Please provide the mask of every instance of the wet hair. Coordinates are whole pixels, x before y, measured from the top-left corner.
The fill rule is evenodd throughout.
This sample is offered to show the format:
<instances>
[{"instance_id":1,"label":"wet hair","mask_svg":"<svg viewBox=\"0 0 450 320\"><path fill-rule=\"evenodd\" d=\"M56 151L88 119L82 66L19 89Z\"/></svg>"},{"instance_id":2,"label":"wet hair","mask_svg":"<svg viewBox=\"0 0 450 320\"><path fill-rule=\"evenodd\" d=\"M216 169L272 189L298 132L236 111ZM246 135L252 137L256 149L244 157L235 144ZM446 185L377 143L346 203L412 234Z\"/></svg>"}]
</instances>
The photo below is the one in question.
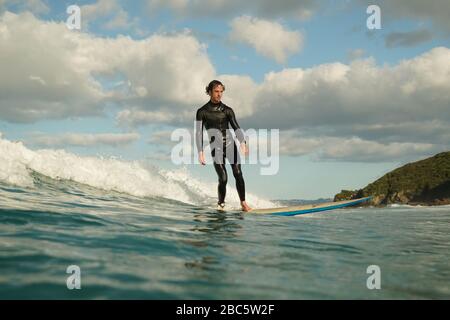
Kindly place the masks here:
<instances>
[{"instance_id":1,"label":"wet hair","mask_svg":"<svg viewBox=\"0 0 450 320\"><path fill-rule=\"evenodd\" d=\"M225 86L218 80L212 80L205 89L206 90L206 94L209 94L215 87L220 85L221 86L223 87L223 90L225 90Z\"/></svg>"}]
</instances>

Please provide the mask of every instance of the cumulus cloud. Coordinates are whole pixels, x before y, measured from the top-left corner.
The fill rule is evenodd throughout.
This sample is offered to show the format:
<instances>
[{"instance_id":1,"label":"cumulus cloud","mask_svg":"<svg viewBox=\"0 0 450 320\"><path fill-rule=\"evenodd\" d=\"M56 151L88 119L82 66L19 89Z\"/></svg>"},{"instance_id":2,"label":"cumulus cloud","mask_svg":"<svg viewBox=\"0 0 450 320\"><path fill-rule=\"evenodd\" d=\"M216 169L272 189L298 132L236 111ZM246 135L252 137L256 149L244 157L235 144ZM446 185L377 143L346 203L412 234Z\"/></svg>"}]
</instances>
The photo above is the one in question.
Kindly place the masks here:
<instances>
[{"instance_id":1,"label":"cumulus cloud","mask_svg":"<svg viewBox=\"0 0 450 320\"><path fill-rule=\"evenodd\" d=\"M95 3L89 4L81 6L82 24L89 26L89 24L95 21L101 20L103 22L102 27L106 29L126 29L133 28L137 29L139 20L136 18L131 20L128 14L119 3L117 0L99 0Z\"/></svg>"},{"instance_id":2,"label":"cumulus cloud","mask_svg":"<svg viewBox=\"0 0 450 320\"><path fill-rule=\"evenodd\" d=\"M14 14L6 11L0 18L0 39L2 46L0 53L0 119L14 122L32 122L42 119L52 119L102 114L105 103L112 102L121 105L131 105L146 111L155 111L167 107L171 113L201 104L205 99L202 87L215 76L215 71L206 53L206 47L200 43L188 32L170 35L156 34L143 40L134 40L128 37L102 38L89 34L69 31L63 22L42 22L29 13ZM125 78L121 85L112 89L103 85L119 77Z\"/></svg>"},{"instance_id":3,"label":"cumulus cloud","mask_svg":"<svg viewBox=\"0 0 450 320\"><path fill-rule=\"evenodd\" d=\"M175 143L171 141L171 136L173 131L167 130L162 130L164 131L160 131L154 132L148 140L149 145L150 144L163 145L169 145L171 146Z\"/></svg>"},{"instance_id":4,"label":"cumulus cloud","mask_svg":"<svg viewBox=\"0 0 450 320\"><path fill-rule=\"evenodd\" d=\"M114 12L121 9L121 8L117 1L115 0L98 0L97 2L81 6L81 12L83 16L84 19L91 20L98 18L102 16L109 15Z\"/></svg>"},{"instance_id":5,"label":"cumulus cloud","mask_svg":"<svg viewBox=\"0 0 450 320\"><path fill-rule=\"evenodd\" d=\"M107 96L98 83L91 79L89 62L86 58L87 51L84 58L79 54L82 48L77 46L89 36L69 32L64 23L42 22L28 12L17 15L7 11L0 18L0 67L2 71L0 75L0 119L15 122L30 122L40 119L60 118L83 115L99 115L102 110L97 103Z\"/></svg>"},{"instance_id":6,"label":"cumulus cloud","mask_svg":"<svg viewBox=\"0 0 450 320\"><path fill-rule=\"evenodd\" d=\"M258 107L256 117L249 118L248 124L253 126L270 127L285 129L294 128L310 128L317 131L321 126L325 131L331 127L358 124L367 125L385 123L399 123L412 121L418 124L430 120L438 119L448 122L450 118L448 107L450 103L450 48L438 47L417 57L402 61L396 65L377 66L373 58L354 61L350 64L334 63L320 65L309 69L294 68L266 74L265 79L258 89L258 94L254 101Z\"/></svg>"},{"instance_id":7,"label":"cumulus cloud","mask_svg":"<svg viewBox=\"0 0 450 320\"><path fill-rule=\"evenodd\" d=\"M351 135L345 137L341 137L329 135L312 135L296 129L285 130L280 132L279 149L279 155L295 157L300 156L308 156L317 161L371 162L410 161L446 150L442 145L433 141L425 142L402 142L365 139L357 136ZM171 147L175 146L178 142L171 141L171 137L172 131L166 130L154 132L147 142L152 145L160 148L159 153L167 158L170 155ZM267 145L269 152L273 155L274 150L271 150L271 142L266 138L260 136L256 144L250 143L253 152L257 152L263 145ZM192 144L189 144L187 151L189 155L195 151L191 149Z\"/></svg>"},{"instance_id":8,"label":"cumulus cloud","mask_svg":"<svg viewBox=\"0 0 450 320\"><path fill-rule=\"evenodd\" d=\"M427 154L433 154L442 151L440 147L431 143L399 143L395 142L387 144L375 141L366 141L357 137L353 137L348 139L339 139L333 138L326 142L317 152L317 156L323 160L332 160L356 162L375 162L392 161L392 159L415 159Z\"/></svg>"},{"instance_id":9,"label":"cumulus cloud","mask_svg":"<svg viewBox=\"0 0 450 320\"><path fill-rule=\"evenodd\" d=\"M409 155L429 154L450 149L450 52L450 48L438 47L412 59L404 60L395 65L378 66L372 58L354 61L349 64L337 63L326 64L307 69L287 69L267 74L263 82L259 85L254 98L254 114L241 122L245 127L260 128L279 128L282 132L288 130L298 131L304 140L293 139L297 144L280 145L281 150L291 149L291 153L305 154L315 149L325 150L321 153L321 158L347 158L338 153L339 148L345 145L344 151L356 159L364 161L395 158L403 153L405 157ZM315 137L335 137L329 145L337 148L323 148L324 141ZM363 156L364 147L378 151L380 155L371 154ZM355 136L362 141L352 140ZM345 144L349 138L352 143ZM355 153L362 154L359 158ZM394 152L396 148L401 151Z\"/></svg>"},{"instance_id":10,"label":"cumulus cloud","mask_svg":"<svg viewBox=\"0 0 450 320\"><path fill-rule=\"evenodd\" d=\"M36 133L32 135L30 141L36 145L46 147L57 147L74 146L91 147L100 145L104 145L116 147L121 146L128 145L136 141L140 138L140 135L136 133L109 133L95 134L73 133L56 134L52 135Z\"/></svg>"},{"instance_id":11,"label":"cumulus cloud","mask_svg":"<svg viewBox=\"0 0 450 320\"><path fill-rule=\"evenodd\" d=\"M192 109L183 113L175 112L169 110L147 111L140 108L131 108L120 111L117 115L116 118L118 125L126 127L135 127L148 125L153 124L165 123L176 124L184 123L186 119L193 118L193 113L196 112Z\"/></svg>"},{"instance_id":12,"label":"cumulus cloud","mask_svg":"<svg viewBox=\"0 0 450 320\"><path fill-rule=\"evenodd\" d=\"M385 43L386 47L390 48L397 47L412 47L422 43L430 41L433 37L430 31L424 29L406 32L393 32L388 34L385 39Z\"/></svg>"},{"instance_id":13,"label":"cumulus cloud","mask_svg":"<svg viewBox=\"0 0 450 320\"><path fill-rule=\"evenodd\" d=\"M444 147L450 145L450 133L448 121L441 120L437 119L419 121L421 120L406 120L402 122L395 122L387 121L380 123L369 124L365 123L357 123L340 125L338 124L327 130L328 134L337 137L342 137L357 136L364 140L379 141L386 143L390 143L397 142L404 143L413 141L417 143L433 143Z\"/></svg>"},{"instance_id":14,"label":"cumulus cloud","mask_svg":"<svg viewBox=\"0 0 450 320\"><path fill-rule=\"evenodd\" d=\"M110 21L105 24L105 28L108 29L115 29L128 28L131 24L130 20L129 22L129 17L127 12L123 10L120 10ZM138 20L133 20L136 21Z\"/></svg>"},{"instance_id":15,"label":"cumulus cloud","mask_svg":"<svg viewBox=\"0 0 450 320\"><path fill-rule=\"evenodd\" d=\"M36 14L44 14L49 13L50 9L45 1L41 0L0 0L0 12L13 6L15 6L21 11L26 11L24 10L30 11Z\"/></svg>"},{"instance_id":16,"label":"cumulus cloud","mask_svg":"<svg viewBox=\"0 0 450 320\"><path fill-rule=\"evenodd\" d=\"M211 79L218 78L226 84L224 102L233 108L243 128L278 128L283 131L294 130L305 140L296 145L280 146L284 151L319 154L324 158L347 159L335 149L321 147L324 142L316 137L333 138L336 146L350 139L345 150L356 159L378 159L398 156L390 150L397 148L407 154L415 154L450 148L450 112L450 48L437 47L416 57L403 60L393 65L378 65L373 58L358 59L346 64L338 62L319 65L309 68L289 68L266 74L263 81L259 83L244 75L217 75L203 44L188 31L174 34L156 34L142 40L135 40L128 37L102 38L89 34L69 31L63 22L42 22L30 13L15 14L7 12L0 16L0 108L0 119L13 122L31 122L40 120L95 115L102 114L105 105L113 104L121 109L116 118L119 124L133 127L141 125L162 124L190 127L193 123L196 109L208 100L203 88ZM379 156L363 156L363 144L379 151ZM111 81L118 85L110 86Z\"/></svg>"},{"instance_id":17,"label":"cumulus cloud","mask_svg":"<svg viewBox=\"0 0 450 320\"><path fill-rule=\"evenodd\" d=\"M237 116L242 117L248 117L252 115L256 110L255 100L257 93L259 89L258 85L254 82L252 78L248 76L236 75L229 75L225 74L220 76L221 82L222 80L226 87L226 95L224 98L225 103L233 108Z\"/></svg>"},{"instance_id":18,"label":"cumulus cloud","mask_svg":"<svg viewBox=\"0 0 450 320\"><path fill-rule=\"evenodd\" d=\"M296 130L283 131L280 137L280 154L290 156L298 156L311 155L315 160L360 162L381 162L402 159L415 159L422 156L437 153L443 150L442 146L431 143L391 142L366 140L356 136L351 136L346 138L330 136L308 137L304 137Z\"/></svg>"},{"instance_id":19,"label":"cumulus cloud","mask_svg":"<svg viewBox=\"0 0 450 320\"><path fill-rule=\"evenodd\" d=\"M320 148L323 144L323 140L319 138L315 137L302 137L297 130L286 130L280 132L279 151L281 155L296 156L300 156L309 154Z\"/></svg>"},{"instance_id":20,"label":"cumulus cloud","mask_svg":"<svg viewBox=\"0 0 450 320\"><path fill-rule=\"evenodd\" d=\"M360 49L354 49L348 50L347 55L347 57L350 61L353 60L359 59L363 57L366 53L364 49Z\"/></svg>"},{"instance_id":21,"label":"cumulus cloud","mask_svg":"<svg viewBox=\"0 0 450 320\"><path fill-rule=\"evenodd\" d=\"M160 161L164 161L171 160L171 157L173 150L172 148L179 144L181 142L180 140L172 141L172 133L179 128L174 128L171 130L165 130L153 132L147 141L147 143L156 149L151 155L147 156L148 159ZM193 144L193 129L190 132L191 141L190 139L190 144L188 140L184 141L187 144L183 144L183 155L192 157L194 151Z\"/></svg>"},{"instance_id":22,"label":"cumulus cloud","mask_svg":"<svg viewBox=\"0 0 450 320\"><path fill-rule=\"evenodd\" d=\"M128 107L118 113L116 117L117 122L120 126L131 127L145 126L157 123L163 123L180 126L189 126L193 124L196 110L208 101L209 97L204 92L204 86L212 79L217 77L211 77L202 84L200 82L197 87L189 89L195 98L193 100L183 99L170 105L159 106L154 110L148 110L152 106L150 98L148 104L140 106ZM258 89L257 85L249 76L227 75L223 75L219 77L226 87L226 93L223 102L229 105L234 109L237 116L242 117L248 117L254 112L255 106L254 100Z\"/></svg>"},{"instance_id":23,"label":"cumulus cloud","mask_svg":"<svg viewBox=\"0 0 450 320\"><path fill-rule=\"evenodd\" d=\"M251 46L259 53L280 63L285 63L288 57L293 54L298 53L301 49L303 45L303 36L301 32L289 30L280 23L270 21L247 16L241 16L231 20L231 29L230 38L232 41L245 43Z\"/></svg>"}]
</instances>

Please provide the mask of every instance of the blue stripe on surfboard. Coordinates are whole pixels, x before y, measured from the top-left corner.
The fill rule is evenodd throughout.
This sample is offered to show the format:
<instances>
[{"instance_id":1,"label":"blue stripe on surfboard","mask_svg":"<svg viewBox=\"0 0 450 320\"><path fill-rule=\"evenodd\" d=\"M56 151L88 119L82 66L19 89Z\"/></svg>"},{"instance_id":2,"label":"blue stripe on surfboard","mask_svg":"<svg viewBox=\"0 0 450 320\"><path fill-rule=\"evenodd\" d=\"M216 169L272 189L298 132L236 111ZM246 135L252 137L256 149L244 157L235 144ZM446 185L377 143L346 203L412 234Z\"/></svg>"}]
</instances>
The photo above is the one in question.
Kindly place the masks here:
<instances>
[{"instance_id":1,"label":"blue stripe on surfboard","mask_svg":"<svg viewBox=\"0 0 450 320\"><path fill-rule=\"evenodd\" d=\"M280 212L272 213L272 215L283 216L292 216L304 214L317 212L331 210L349 206L364 202L369 200L373 197L366 197L352 202L336 205L324 207L313 208L309 209L305 209L294 211Z\"/></svg>"}]
</instances>

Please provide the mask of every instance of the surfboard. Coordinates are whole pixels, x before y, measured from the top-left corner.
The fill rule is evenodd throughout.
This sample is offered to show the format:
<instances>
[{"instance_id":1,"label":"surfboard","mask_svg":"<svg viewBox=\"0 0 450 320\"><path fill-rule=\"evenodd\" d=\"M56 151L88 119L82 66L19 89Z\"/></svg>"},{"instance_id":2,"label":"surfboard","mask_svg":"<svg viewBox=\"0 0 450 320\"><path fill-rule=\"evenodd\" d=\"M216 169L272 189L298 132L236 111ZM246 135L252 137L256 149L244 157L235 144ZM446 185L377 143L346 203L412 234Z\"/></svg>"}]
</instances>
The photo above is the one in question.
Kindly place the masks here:
<instances>
[{"instance_id":1,"label":"surfboard","mask_svg":"<svg viewBox=\"0 0 450 320\"><path fill-rule=\"evenodd\" d=\"M272 208L258 209L254 209L248 212L248 214L264 214L268 215L289 216L293 216L324 211L337 209L351 206L359 204L368 201L373 197L369 196L371 197L366 197L357 199L332 202L320 203L312 204L297 206L284 207Z\"/></svg>"}]
</instances>

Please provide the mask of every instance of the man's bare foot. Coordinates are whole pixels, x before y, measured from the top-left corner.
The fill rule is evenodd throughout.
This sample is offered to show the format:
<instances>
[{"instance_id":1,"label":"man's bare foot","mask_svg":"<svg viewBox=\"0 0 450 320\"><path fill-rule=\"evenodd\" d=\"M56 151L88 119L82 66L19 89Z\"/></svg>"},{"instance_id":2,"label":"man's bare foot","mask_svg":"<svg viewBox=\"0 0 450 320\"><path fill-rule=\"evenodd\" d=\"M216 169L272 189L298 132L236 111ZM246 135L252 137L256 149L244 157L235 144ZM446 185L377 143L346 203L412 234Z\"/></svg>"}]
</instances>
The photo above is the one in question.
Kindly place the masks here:
<instances>
[{"instance_id":1,"label":"man's bare foot","mask_svg":"<svg viewBox=\"0 0 450 320\"><path fill-rule=\"evenodd\" d=\"M242 210L245 212L247 212L252 210L245 201L243 201L241 202Z\"/></svg>"}]
</instances>

